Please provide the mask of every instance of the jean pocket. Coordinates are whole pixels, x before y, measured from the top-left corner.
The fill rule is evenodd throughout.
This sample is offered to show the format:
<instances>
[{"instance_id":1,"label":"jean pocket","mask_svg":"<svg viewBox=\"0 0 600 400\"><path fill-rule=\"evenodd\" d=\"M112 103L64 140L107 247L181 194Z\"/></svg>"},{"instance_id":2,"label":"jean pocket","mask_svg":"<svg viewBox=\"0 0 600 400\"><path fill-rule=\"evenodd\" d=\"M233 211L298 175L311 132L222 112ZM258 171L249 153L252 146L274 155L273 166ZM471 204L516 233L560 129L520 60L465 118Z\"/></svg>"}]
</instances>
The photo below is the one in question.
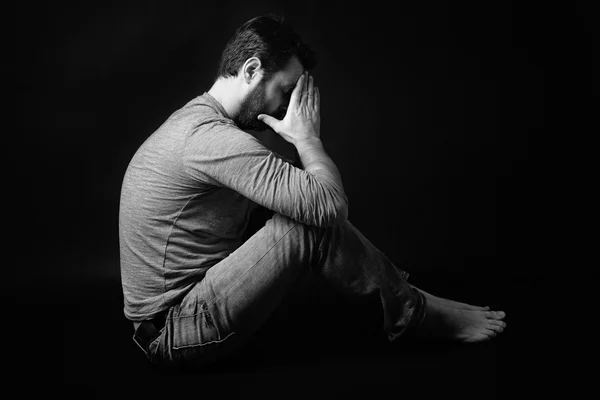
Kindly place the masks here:
<instances>
[{"instance_id":1,"label":"jean pocket","mask_svg":"<svg viewBox=\"0 0 600 400\"><path fill-rule=\"evenodd\" d=\"M175 306L172 315L171 325L172 339L172 349L177 350L200 346L204 346L213 343L219 343L222 339L220 331L205 301L200 301L189 304Z\"/></svg>"}]
</instances>

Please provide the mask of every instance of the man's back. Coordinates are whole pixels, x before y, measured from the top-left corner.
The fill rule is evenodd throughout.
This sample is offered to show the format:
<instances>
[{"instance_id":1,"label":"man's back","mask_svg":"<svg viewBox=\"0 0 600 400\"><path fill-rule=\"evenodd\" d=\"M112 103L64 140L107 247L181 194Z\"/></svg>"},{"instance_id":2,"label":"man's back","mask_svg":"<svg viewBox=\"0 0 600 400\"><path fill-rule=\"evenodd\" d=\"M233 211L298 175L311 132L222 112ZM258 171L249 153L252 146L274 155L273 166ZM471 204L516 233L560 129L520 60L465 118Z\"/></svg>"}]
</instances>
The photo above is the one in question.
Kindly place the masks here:
<instances>
[{"instance_id":1,"label":"man's back","mask_svg":"<svg viewBox=\"0 0 600 400\"><path fill-rule=\"evenodd\" d=\"M119 223L121 256L121 270L125 301L125 315L132 320L144 319L164 310L166 306L185 294L192 284L203 276L208 268L224 258L241 244L241 239L247 224L249 211L254 204L242 195L224 186L209 176L202 177L197 174L190 174L185 163L185 147L191 135L201 135L223 124L231 124L218 103L205 94L194 99L172 115L159 129L144 142L130 162L122 186ZM210 138L206 137L206 146L211 147Z\"/></svg>"}]
</instances>

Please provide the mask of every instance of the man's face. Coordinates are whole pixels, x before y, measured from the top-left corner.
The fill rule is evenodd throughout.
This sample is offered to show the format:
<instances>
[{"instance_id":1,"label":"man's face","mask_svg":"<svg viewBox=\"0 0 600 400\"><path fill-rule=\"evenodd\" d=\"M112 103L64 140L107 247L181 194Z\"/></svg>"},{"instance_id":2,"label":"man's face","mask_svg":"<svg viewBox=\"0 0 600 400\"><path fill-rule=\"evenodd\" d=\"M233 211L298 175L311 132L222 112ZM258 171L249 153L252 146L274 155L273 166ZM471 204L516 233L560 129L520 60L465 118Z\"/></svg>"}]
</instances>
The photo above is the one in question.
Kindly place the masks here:
<instances>
[{"instance_id":1,"label":"man's face","mask_svg":"<svg viewBox=\"0 0 600 400\"><path fill-rule=\"evenodd\" d=\"M284 69L277 72L266 82L262 79L251 92L246 96L242 102L237 117L233 119L241 130L263 130L270 129L268 125L257 119L258 114L266 114L282 120L285 116L291 95L295 87L297 81L304 71L304 69L296 56L293 56Z\"/></svg>"}]
</instances>

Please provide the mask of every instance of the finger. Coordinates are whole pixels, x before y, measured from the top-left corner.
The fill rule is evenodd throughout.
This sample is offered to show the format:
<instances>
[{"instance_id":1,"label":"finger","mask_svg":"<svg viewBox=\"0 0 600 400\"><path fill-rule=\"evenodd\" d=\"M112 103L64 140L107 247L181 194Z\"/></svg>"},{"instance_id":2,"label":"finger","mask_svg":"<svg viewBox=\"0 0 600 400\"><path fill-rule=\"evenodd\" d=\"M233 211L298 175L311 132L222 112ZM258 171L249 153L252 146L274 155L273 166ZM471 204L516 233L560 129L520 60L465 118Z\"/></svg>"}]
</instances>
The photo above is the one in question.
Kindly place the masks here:
<instances>
[{"instance_id":1,"label":"finger","mask_svg":"<svg viewBox=\"0 0 600 400\"><path fill-rule=\"evenodd\" d=\"M308 71L305 71L304 89L304 92L307 92L308 89L309 79L310 76Z\"/></svg>"},{"instance_id":2,"label":"finger","mask_svg":"<svg viewBox=\"0 0 600 400\"><path fill-rule=\"evenodd\" d=\"M293 104L294 107L298 107L301 103L303 87L304 83L305 76L303 73L298 79L295 87L290 98L290 108Z\"/></svg>"},{"instance_id":3,"label":"finger","mask_svg":"<svg viewBox=\"0 0 600 400\"><path fill-rule=\"evenodd\" d=\"M307 97L307 106L311 108L313 107L314 99L314 79L312 75L310 75L308 80Z\"/></svg>"},{"instance_id":4,"label":"finger","mask_svg":"<svg viewBox=\"0 0 600 400\"><path fill-rule=\"evenodd\" d=\"M308 87L309 75L307 71L305 71L304 74L305 76L303 81L303 85L301 103L303 105L307 103L307 95Z\"/></svg>"},{"instance_id":5,"label":"finger","mask_svg":"<svg viewBox=\"0 0 600 400\"><path fill-rule=\"evenodd\" d=\"M315 94L313 104L313 106L316 111L320 111L320 92L318 86L315 86Z\"/></svg>"},{"instance_id":6,"label":"finger","mask_svg":"<svg viewBox=\"0 0 600 400\"><path fill-rule=\"evenodd\" d=\"M265 114L261 114L256 118L258 119L270 127L274 130L276 130L275 127L279 122L280 121L275 118L271 116Z\"/></svg>"}]
</instances>

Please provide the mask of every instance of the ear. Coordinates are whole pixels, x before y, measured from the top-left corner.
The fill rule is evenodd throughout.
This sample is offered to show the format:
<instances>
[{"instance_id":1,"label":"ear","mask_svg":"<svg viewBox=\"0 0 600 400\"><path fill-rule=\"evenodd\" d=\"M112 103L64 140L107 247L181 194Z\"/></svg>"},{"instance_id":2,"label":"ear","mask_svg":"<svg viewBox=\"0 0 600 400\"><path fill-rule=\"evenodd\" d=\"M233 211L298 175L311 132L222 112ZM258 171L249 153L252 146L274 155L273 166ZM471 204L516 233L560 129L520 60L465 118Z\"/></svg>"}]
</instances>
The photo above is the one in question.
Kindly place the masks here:
<instances>
[{"instance_id":1,"label":"ear","mask_svg":"<svg viewBox=\"0 0 600 400\"><path fill-rule=\"evenodd\" d=\"M242 76L245 83L250 84L254 80L259 81L263 73L261 62L257 57L250 57L244 64L242 68Z\"/></svg>"}]
</instances>

